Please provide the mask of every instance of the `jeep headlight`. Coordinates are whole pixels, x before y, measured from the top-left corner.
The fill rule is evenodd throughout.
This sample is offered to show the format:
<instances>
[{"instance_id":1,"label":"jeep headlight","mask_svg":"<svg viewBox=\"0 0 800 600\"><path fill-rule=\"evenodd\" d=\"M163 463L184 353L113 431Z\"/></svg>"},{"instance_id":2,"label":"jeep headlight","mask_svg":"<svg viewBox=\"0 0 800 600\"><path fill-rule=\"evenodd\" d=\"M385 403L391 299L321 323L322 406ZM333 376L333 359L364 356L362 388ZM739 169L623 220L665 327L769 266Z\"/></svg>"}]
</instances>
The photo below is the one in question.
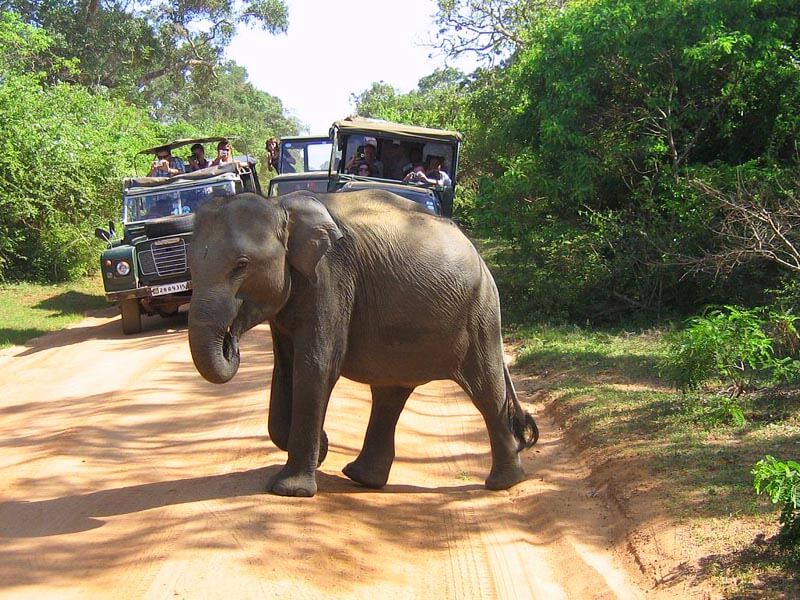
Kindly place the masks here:
<instances>
[{"instance_id":1,"label":"jeep headlight","mask_svg":"<svg viewBox=\"0 0 800 600\"><path fill-rule=\"evenodd\" d=\"M120 276L126 276L130 273L131 269L129 261L124 260L120 260L122 261L117 262L115 269L117 274Z\"/></svg>"}]
</instances>

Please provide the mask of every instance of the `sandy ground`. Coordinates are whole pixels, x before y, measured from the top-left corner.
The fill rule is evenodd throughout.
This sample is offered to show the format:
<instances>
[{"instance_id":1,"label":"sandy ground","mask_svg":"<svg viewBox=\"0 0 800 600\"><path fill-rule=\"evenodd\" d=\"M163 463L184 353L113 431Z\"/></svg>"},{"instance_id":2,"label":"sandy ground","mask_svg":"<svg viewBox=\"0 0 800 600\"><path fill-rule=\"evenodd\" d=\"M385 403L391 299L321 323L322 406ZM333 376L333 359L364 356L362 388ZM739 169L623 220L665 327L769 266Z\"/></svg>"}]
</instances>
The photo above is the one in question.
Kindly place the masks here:
<instances>
[{"instance_id":1,"label":"sandy ground","mask_svg":"<svg viewBox=\"0 0 800 600\"><path fill-rule=\"evenodd\" d=\"M105 313L68 329L0 353L0 598L236 598L503 598L657 598L657 592L645 589L621 543L628 524L588 482L588 469L576 460L552 422L537 414L543 438L523 456L529 479L507 492L488 492L482 486L489 469L488 439L477 411L452 382L435 382L418 389L408 403L398 426L397 456L388 485L378 492L354 485L340 471L360 450L369 410L368 387L342 379L334 391L326 422L331 451L318 473L319 491L314 499L293 499L264 494L267 482L286 458L267 438L266 416L272 357L269 330L263 325L243 337L241 370L233 381L220 387L205 382L192 366L183 322L146 319L144 333L123 337L118 317Z\"/></svg>"}]
</instances>

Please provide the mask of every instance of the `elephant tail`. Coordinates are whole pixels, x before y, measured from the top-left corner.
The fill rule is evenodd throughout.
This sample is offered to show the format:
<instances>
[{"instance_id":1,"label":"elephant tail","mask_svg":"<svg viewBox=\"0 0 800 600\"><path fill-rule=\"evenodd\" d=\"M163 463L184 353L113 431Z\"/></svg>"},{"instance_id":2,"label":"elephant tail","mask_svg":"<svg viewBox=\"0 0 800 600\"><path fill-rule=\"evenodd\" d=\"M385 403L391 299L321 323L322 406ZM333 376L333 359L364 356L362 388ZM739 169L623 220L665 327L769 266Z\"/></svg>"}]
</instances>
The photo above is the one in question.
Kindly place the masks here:
<instances>
[{"instance_id":1,"label":"elephant tail","mask_svg":"<svg viewBox=\"0 0 800 600\"><path fill-rule=\"evenodd\" d=\"M539 440L539 430L533 417L530 413L524 410L520 404L507 366L503 364L506 389L506 406L509 418L509 426L515 437L518 441L518 452L531 447Z\"/></svg>"}]
</instances>

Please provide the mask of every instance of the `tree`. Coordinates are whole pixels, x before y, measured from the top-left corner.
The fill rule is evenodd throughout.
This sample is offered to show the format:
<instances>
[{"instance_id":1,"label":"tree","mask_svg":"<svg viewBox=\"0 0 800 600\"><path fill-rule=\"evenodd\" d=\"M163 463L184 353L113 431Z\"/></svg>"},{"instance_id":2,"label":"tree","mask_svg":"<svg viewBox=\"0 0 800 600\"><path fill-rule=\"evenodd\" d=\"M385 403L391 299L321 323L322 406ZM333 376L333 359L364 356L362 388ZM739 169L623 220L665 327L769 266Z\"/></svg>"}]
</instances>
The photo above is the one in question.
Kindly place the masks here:
<instances>
[{"instance_id":1,"label":"tree","mask_svg":"<svg viewBox=\"0 0 800 600\"><path fill-rule=\"evenodd\" d=\"M222 64L217 70L215 85L210 88L198 85L191 81L170 95L163 91L164 102L152 109L153 115L158 122L181 121L194 124L198 130L207 134L236 135L244 141L243 148L252 153L263 150L265 140L273 136L296 135L302 127L296 118L286 116L284 108L280 99L256 88L248 81L246 69L231 61Z\"/></svg>"},{"instance_id":2,"label":"tree","mask_svg":"<svg viewBox=\"0 0 800 600\"><path fill-rule=\"evenodd\" d=\"M17 12L27 23L38 26L49 32L53 38L53 52L61 57L80 59L80 70L70 81L95 89L100 87L122 93L131 100L139 100L143 97L156 106L169 98L163 94L167 86L154 84L165 79L172 81L170 92L189 82L197 86L211 85L237 25L257 25L269 33L285 32L288 25L288 10L283 0L182 0L178 2L159 0L138 3L122 0L0 0L0 8Z\"/></svg>"},{"instance_id":3,"label":"tree","mask_svg":"<svg viewBox=\"0 0 800 600\"><path fill-rule=\"evenodd\" d=\"M476 116L473 137L482 144L473 155L499 157L494 168L489 163L478 204L479 219L515 251L514 266L521 275L522 292L542 307L555 295L562 310L590 312L669 305L692 310L699 304L747 296L751 302L779 275L775 269L759 272L743 269L728 278L715 280L701 273L688 274L675 256L713 251L720 204L693 183L701 178L727 195L736 188L737 168L757 164L774 190L792 155L800 128L799 24L794 1L782 0L766 3L750 0L715 3L699 1L649 0L645 2L599 0L572 4L533 23L527 34L528 44L504 67L477 79L467 103ZM593 297L591 308L581 301Z\"/></svg>"},{"instance_id":4,"label":"tree","mask_svg":"<svg viewBox=\"0 0 800 600\"><path fill-rule=\"evenodd\" d=\"M525 47L527 42L527 33L531 24L542 12L552 8L561 8L566 4L566 0L437 0L438 11L435 22L439 27L436 46L444 51L447 56L454 58L463 54L474 54L479 60L491 64Z\"/></svg>"},{"instance_id":5,"label":"tree","mask_svg":"<svg viewBox=\"0 0 800 600\"><path fill-rule=\"evenodd\" d=\"M463 91L468 82L467 77L459 70L452 68L436 69L432 74L419 79L417 88L406 94L399 93L393 86L384 82L374 82L370 88L358 94L351 94L351 100L356 108L356 113L362 116L435 128L458 129L462 124Z\"/></svg>"},{"instance_id":6,"label":"tree","mask_svg":"<svg viewBox=\"0 0 800 600\"><path fill-rule=\"evenodd\" d=\"M167 132L150 120L146 112L106 93L92 93L81 85L65 83L50 84L46 72L31 69L32 65L51 64L61 69L61 63L49 52L55 41L43 30L23 23L16 15L0 12L0 41L4 48L13 48L17 61L0 60L0 236L0 280L12 279L63 280L83 274L97 263L98 247L91 230L119 215L119 179L130 173L132 156L136 149L155 144Z\"/></svg>"},{"instance_id":7,"label":"tree","mask_svg":"<svg viewBox=\"0 0 800 600\"><path fill-rule=\"evenodd\" d=\"M703 195L712 201L719 216L714 227L714 245L699 256L688 256L682 257L689 269L709 271L716 276L727 275L749 263L772 263L796 275L800 274L800 173L796 168L780 173L778 186L768 180L775 178L775 170L750 170L748 180L741 174L737 179L736 189L728 192L718 189L701 179L695 179L693 183Z\"/></svg>"}]
</instances>

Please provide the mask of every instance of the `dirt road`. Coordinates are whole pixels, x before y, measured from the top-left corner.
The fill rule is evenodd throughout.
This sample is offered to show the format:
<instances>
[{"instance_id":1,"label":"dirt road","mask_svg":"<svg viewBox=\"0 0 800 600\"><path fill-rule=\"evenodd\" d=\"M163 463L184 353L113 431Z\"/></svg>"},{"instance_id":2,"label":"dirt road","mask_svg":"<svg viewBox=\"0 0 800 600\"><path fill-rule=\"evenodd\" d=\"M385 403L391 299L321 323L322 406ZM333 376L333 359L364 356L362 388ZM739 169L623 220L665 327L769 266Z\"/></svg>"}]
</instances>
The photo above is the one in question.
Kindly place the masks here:
<instances>
[{"instance_id":1,"label":"dirt road","mask_svg":"<svg viewBox=\"0 0 800 600\"><path fill-rule=\"evenodd\" d=\"M268 480L286 460L266 434L266 414L272 357L269 330L263 325L242 339L242 365L236 379L222 387L209 384L197 374L190 359L184 324L146 318L143 334L122 336L118 316L91 317L75 327L0 353L0 598L37 598L401 598L451 599L490 598L644 598L613 546L624 523L586 483L587 471L576 462L552 424L538 415L543 438L523 459L531 479L506 492L487 492L482 486L489 469L488 439L477 411L454 384L438 381L416 390L398 424L398 455L388 485L378 492L355 486L340 471L360 450L369 410L368 388L343 379L335 389L326 421L331 450L319 473L319 493L314 499L290 499L264 494Z\"/></svg>"}]
</instances>

